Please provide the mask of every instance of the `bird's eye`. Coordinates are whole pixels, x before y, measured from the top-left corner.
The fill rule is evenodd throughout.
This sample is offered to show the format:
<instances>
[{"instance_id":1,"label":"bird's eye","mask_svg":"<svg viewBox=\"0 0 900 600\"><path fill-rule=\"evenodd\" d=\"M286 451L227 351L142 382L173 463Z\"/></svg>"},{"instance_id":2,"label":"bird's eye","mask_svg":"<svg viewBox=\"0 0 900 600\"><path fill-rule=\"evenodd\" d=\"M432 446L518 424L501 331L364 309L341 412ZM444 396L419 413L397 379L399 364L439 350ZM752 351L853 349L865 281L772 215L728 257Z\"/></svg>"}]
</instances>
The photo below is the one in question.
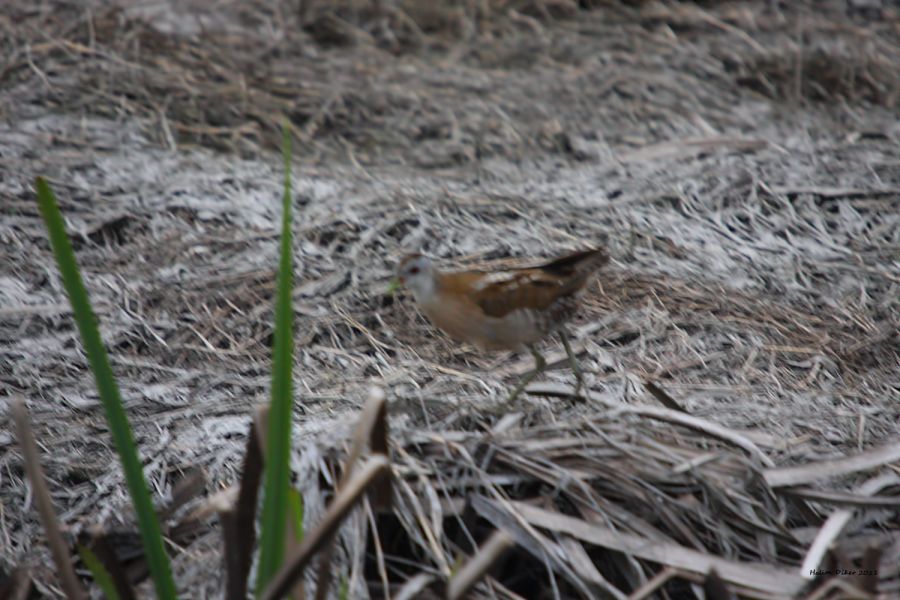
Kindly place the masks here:
<instances>
[{"instance_id":1,"label":"bird's eye","mask_svg":"<svg viewBox=\"0 0 900 600\"><path fill-rule=\"evenodd\" d=\"M420 268L418 266L414 266L409 269L409 272L411 275L415 275L419 273L420 272Z\"/></svg>"}]
</instances>

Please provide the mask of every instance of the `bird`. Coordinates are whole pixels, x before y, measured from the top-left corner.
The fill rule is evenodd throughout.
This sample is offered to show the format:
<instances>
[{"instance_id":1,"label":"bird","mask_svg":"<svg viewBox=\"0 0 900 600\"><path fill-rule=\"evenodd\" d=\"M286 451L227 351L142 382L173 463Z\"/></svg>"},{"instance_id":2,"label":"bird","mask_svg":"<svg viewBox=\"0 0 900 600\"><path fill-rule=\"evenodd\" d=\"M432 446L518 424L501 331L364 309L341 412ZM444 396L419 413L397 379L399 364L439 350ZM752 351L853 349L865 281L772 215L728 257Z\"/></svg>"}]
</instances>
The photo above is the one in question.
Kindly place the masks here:
<instances>
[{"instance_id":1,"label":"bird","mask_svg":"<svg viewBox=\"0 0 900 600\"><path fill-rule=\"evenodd\" d=\"M584 381L564 327L578 310L580 293L599 269L609 261L609 255L601 248L594 247L573 252L534 267L446 272L439 270L430 258L421 254L409 254L399 261L396 277L390 286L393 291L403 286L410 291L418 307L433 325L458 341L470 343L486 351L528 349L535 360L535 368L523 377L507 399L507 404L511 404L528 384L546 368L546 361L535 345L556 333L564 347L577 382L575 396L579 397Z\"/></svg>"}]
</instances>

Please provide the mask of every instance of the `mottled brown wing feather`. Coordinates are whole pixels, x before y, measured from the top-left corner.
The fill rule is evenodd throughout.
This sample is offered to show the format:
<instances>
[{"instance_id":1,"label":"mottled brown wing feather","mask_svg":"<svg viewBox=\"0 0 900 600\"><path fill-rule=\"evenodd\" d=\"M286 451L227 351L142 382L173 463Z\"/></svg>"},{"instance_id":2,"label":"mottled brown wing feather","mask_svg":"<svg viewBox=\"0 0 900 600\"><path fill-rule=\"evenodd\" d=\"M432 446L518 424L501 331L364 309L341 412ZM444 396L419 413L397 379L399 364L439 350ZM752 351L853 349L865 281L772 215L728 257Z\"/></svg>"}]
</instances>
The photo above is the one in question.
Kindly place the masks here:
<instances>
[{"instance_id":1,"label":"mottled brown wing feather","mask_svg":"<svg viewBox=\"0 0 900 600\"><path fill-rule=\"evenodd\" d=\"M550 307L564 292L564 281L554 277L547 277L540 271L535 270L527 272L516 272L512 280L493 283L475 293L473 299L486 315L493 317L501 318L513 311L521 309L544 310Z\"/></svg>"},{"instance_id":2,"label":"mottled brown wing feather","mask_svg":"<svg viewBox=\"0 0 900 600\"><path fill-rule=\"evenodd\" d=\"M489 283L478 289L478 283L483 277L500 276L501 274L468 273L458 275L467 277L464 286L469 287L472 299L487 316L501 318L518 309L547 310L559 299L577 292L584 284L590 274L609 260L604 250L592 249L571 254L534 268L512 269L506 272L510 278Z\"/></svg>"}]
</instances>

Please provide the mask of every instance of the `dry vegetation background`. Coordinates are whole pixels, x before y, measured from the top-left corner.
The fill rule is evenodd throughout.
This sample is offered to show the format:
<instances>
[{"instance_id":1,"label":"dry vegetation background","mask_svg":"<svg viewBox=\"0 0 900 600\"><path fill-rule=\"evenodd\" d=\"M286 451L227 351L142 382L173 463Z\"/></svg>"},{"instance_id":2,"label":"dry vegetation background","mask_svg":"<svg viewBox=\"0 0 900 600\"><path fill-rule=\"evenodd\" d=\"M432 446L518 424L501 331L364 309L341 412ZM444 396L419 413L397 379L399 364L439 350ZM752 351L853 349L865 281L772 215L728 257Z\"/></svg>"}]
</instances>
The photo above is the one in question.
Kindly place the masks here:
<instances>
[{"instance_id":1,"label":"dry vegetation background","mask_svg":"<svg viewBox=\"0 0 900 600\"><path fill-rule=\"evenodd\" d=\"M186 473L205 473L200 492L169 523L186 524L172 539L176 576L187 598L217 597L221 590L218 523L201 511L208 496L234 483L252 410L267 397L281 176L278 125L287 116L296 137L296 477L314 522L352 419L372 383L384 387L390 402L399 516L379 521L393 545L365 547L365 514L346 526L338 553L354 597L375 596L423 569L445 574L493 526L511 530L519 546L477 592L484 597L595 597L633 592L660 571L665 561L629 558L581 538L586 523L736 561L772 564L769 578L788 596L810 542L839 504L856 508L828 561L858 567L874 556L878 577L841 580L892 597L900 596L899 459L827 479L825 466L791 494L770 477L779 469L897 445L900 417L900 13L892 2L643 2L542 0L449 2L103 1L88 2L4 0L0 29L0 402L13 391L27 397L59 513L72 536L96 529L131 531L130 512L99 404L39 218L32 186L35 175L46 174L59 195L155 493L166 502ZM499 427L489 410L530 365L530 357L479 354L434 334L405 298L385 295L387 279L403 251L422 250L451 264L504 263L597 243L608 245L614 259L587 297L575 335L595 398L588 405L533 393ZM0 417L0 568L28 566L40 594L59 595L5 411ZM731 440L655 417L641 380L653 380L693 416L724 427ZM689 567L673 565L662 595L695 594ZM564 392L571 375L561 367L542 376L531 391ZM859 485L875 476L883 501L859 509ZM842 586L821 577L804 589L837 598ZM738 592L767 597L752 576Z\"/></svg>"}]
</instances>

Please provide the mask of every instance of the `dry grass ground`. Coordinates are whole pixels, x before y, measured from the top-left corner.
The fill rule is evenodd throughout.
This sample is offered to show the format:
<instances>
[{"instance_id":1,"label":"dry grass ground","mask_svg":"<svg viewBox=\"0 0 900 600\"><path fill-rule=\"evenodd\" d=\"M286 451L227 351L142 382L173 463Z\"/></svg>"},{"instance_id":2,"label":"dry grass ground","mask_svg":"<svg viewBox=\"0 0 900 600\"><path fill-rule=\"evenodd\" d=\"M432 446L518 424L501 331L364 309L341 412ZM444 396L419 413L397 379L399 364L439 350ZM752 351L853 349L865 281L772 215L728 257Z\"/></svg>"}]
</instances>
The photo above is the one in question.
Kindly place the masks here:
<instances>
[{"instance_id":1,"label":"dry grass ground","mask_svg":"<svg viewBox=\"0 0 900 600\"><path fill-rule=\"evenodd\" d=\"M443 575L495 526L511 532L518 545L478 593L485 597L590 597L632 593L660 573L672 578L653 594L699 594L704 569L643 555L626 537L690 548L700 555L770 566L771 574L730 586L751 598L790 595L815 534L839 505L854 508L824 565L875 568L877 578L843 577L839 581L893 597L900 592L900 462L896 457L849 470L830 460L897 446L900 416L900 13L890 2L451 2L436 8L425 2L34 2L7 0L0 25L0 394L18 392L27 397L60 517L70 533L133 528L101 410L36 209L33 177L47 175L60 197L155 493L166 500L184 474L202 468L208 483L181 516L235 481L253 407L267 396L281 173L275 148L281 117L289 118L296 137L297 482L315 522L354 416L372 384L385 388L390 405L398 507L395 516L356 516L344 530L338 554L353 597L376 596L421 571ZM437 336L405 299L384 293L394 264L403 251L426 251L449 265L502 264L596 243L608 245L614 261L590 291L574 330L594 399L574 404L563 396L571 378L555 346L547 349L560 366L541 377L508 420L488 414L530 364L530 356L483 355ZM28 565L40 594L59 596L5 410L0 418L0 568ZM221 590L218 523L205 517L173 548L176 576L187 598L217 597ZM650 379L671 395L698 424L663 412L641 383ZM860 484L875 477L875 501L860 508ZM806 479L780 468L822 462ZM383 530L379 547L365 544L371 523ZM803 594L833 584L825 574L805 585ZM602 544L599 529L620 537Z\"/></svg>"}]
</instances>

